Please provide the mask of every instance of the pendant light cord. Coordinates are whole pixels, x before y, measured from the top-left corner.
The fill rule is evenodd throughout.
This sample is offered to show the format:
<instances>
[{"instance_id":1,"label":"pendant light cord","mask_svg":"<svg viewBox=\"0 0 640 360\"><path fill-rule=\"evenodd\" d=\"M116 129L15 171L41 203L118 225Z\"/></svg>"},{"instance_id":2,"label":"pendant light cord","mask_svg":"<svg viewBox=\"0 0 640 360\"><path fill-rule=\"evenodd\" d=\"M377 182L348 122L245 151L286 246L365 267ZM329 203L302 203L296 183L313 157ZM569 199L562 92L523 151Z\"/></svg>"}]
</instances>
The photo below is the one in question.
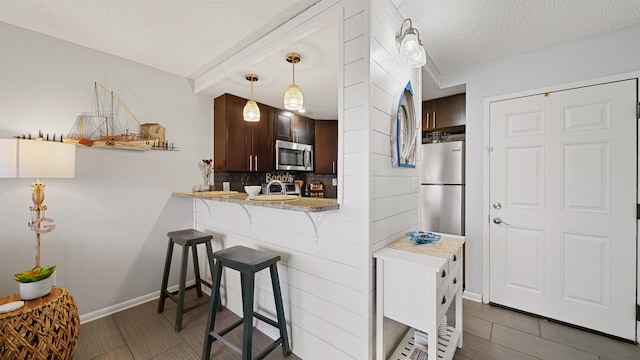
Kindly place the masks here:
<instances>
[{"instance_id":1,"label":"pendant light cord","mask_svg":"<svg viewBox=\"0 0 640 360\"><path fill-rule=\"evenodd\" d=\"M292 62L292 73L293 71L292 77L293 81L293 85L295 85L295 62L296 64L295 58Z\"/></svg>"}]
</instances>

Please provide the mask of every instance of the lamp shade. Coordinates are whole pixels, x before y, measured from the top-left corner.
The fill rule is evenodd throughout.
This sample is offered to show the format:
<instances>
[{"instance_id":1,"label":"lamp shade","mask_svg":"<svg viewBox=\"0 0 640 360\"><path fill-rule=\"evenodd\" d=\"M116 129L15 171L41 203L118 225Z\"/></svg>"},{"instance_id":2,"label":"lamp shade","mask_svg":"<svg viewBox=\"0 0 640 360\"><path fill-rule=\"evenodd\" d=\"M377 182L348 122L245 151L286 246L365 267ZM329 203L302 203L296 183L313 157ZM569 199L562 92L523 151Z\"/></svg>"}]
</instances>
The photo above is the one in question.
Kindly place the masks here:
<instances>
[{"instance_id":1,"label":"lamp shade","mask_svg":"<svg viewBox=\"0 0 640 360\"><path fill-rule=\"evenodd\" d=\"M304 101L303 96L298 86L294 84L289 85L285 92L283 101L285 109L290 110L298 110L302 108Z\"/></svg>"},{"instance_id":2,"label":"lamp shade","mask_svg":"<svg viewBox=\"0 0 640 360\"><path fill-rule=\"evenodd\" d=\"M413 53L408 55L406 61L407 61L407 65L412 68L418 68L424 66L426 63L426 53L423 46L419 43L417 51Z\"/></svg>"},{"instance_id":3,"label":"lamp shade","mask_svg":"<svg viewBox=\"0 0 640 360\"><path fill-rule=\"evenodd\" d=\"M0 178L17 178L17 149L18 139L0 139Z\"/></svg>"},{"instance_id":4,"label":"lamp shade","mask_svg":"<svg viewBox=\"0 0 640 360\"><path fill-rule=\"evenodd\" d=\"M250 122L259 122L260 118L260 111L258 106L256 102L252 100L248 100L243 109L243 117L245 121Z\"/></svg>"},{"instance_id":5,"label":"lamp shade","mask_svg":"<svg viewBox=\"0 0 640 360\"><path fill-rule=\"evenodd\" d=\"M18 178L75 178L75 164L76 146L72 144L50 141L26 140L18 139Z\"/></svg>"},{"instance_id":6,"label":"lamp shade","mask_svg":"<svg viewBox=\"0 0 640 360\"><path fill-rule=\"evenodd\" d=\"M419 43L419 36L414 28L410 27L410 28L406 30L402 38L400 46L400 55L405 56L410 55L415 53L418 51Z\"/></svg>"}]
</instances>

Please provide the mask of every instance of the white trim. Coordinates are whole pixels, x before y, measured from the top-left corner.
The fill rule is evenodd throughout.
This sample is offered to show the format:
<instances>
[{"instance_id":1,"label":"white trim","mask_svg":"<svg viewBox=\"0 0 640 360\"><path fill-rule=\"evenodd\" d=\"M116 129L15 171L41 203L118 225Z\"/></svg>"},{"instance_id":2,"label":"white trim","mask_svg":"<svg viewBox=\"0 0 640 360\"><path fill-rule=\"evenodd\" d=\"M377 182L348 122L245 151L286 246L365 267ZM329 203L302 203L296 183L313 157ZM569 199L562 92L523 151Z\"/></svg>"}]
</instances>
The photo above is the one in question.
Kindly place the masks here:
<instances>
[{"instance_id":1,"label":"white trim","mask_svg":"<svg viewBox=\"0 0 640 360\"><path fill-rule=\"evenodd\" d=\"M482 299L482 294L475 293L468 291L465 290L463 293L463 299L465 299L476 302L481 303L482 303L483 297Z\"/></svg>"},{"instance_id":2,"label":"white trim","mask_svg":"<svg viewBox=\"0 0 640 360\"><path fill-rule=\"evenodd\" d=\"M488 303L490 298L489 284L490 280L489 267L489 210L490 206L489 181L489 153L487 150L490 144L489 132L490 130L490 114L489 109L492 102L505 100L513 98L529 96L546 92L560 91L579 87L590 86L610 82L632 79L640 79L640 71L625 73L575 82L560 84L547 87L528 90L520 92L490 97L483 99L483 151L485 155L483 163L483 220L483 238L483 291L482 298L484 303ZM638 289L640 289L640 278L637 277L640 273L640 263L637 256L636 263L637 263L636 276L637 281L636 288L636 303L640 305L640 300L638 297ZM637 322L636 341L640 341L640 322ZM640 179L640 167L638 170L637 179ZM638 135L636 135L636 143L638 143ZM637 93L640 93L640 85Z\"/></svg>"},{"instance_id":3,"label":"white trim","mask_svg":"<svg viewBox=\"0 0 640 360\"><path fill-rule=\"evenodd\" d=\"M89 313L80 315L80 323L81 325L125 310L154 300L159 298L160 294L160 290L159 291L148 294L97 310ZM210 289L204 285L202 288L204 294L210 295ZM168 288L169 292L178 291L178 285L177 285ZM186 282L186 287L195 284L195 280L190 280Z\"/></svg>"}]
</instances>

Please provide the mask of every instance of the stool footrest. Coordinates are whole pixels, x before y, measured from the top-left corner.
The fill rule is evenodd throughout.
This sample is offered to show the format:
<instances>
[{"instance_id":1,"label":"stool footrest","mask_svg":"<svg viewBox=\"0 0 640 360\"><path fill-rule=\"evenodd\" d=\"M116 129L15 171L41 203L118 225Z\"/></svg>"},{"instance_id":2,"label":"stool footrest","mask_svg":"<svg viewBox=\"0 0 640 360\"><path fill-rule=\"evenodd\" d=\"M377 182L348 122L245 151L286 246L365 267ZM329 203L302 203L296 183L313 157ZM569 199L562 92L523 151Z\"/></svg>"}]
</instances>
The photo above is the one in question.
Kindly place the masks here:
<instances>
[{"instance_id":1,"label":"stool footrest","mask_svg":"<svg viewBox=\"0 0 640 360\"><path fill-rule=\"evenodd\" d=\"M222 337L223 335L218 334L214 332L209 332L209 336L213 337L215 339L212 341L218 340L222 342L222 343L230 348L239 354L242 355L242 349L238 347L234 344L227 340Z\"/></svg>"},{"instance_id":2,"label":"stool footrest","mask_svg":"<svg viewBox=\"0 0 640 360\"><path fill-rule=\"evenodd\" d=\"M242 349L222 337L244 323L244 318L241 318L224 329L218 333L211 331L207 335L213 338L212 342L218 340L242 356ZM283 343L283 338L280 336L258 355L252 360L260 360L264 358L272 351L276 348ZM255 317L277 328L278 327L278 323L262 315L263 314L254 313L254 317ZM289 354L284 355L288 356Z\"/></svg>"},{"instance_id":3,"label":"stool footrest","mask_svg":"<svg viewBox=\"0 0 640 360\"><path fill-rule=\"evenodd\" d=\"M252 360L260 360L265 358L269 353L275 349L281 344L283 343L283 339L284 338L280 337L258 355ZM285 357L286 357L290 354L286 353L285 353Z\"/></svg>"},{"instance_id":4,"label":"stool footrest","mask_svg":"<svg viewBox=\"0 0 640 360\"><path fill-rule=\"evenodd\" d=\"M278 322L264 316L264 315L257 313L253 313L254 317L257 318L262 321L265 322L274 327L279 328L279 326Z\"/></svg>"}]
</instances>

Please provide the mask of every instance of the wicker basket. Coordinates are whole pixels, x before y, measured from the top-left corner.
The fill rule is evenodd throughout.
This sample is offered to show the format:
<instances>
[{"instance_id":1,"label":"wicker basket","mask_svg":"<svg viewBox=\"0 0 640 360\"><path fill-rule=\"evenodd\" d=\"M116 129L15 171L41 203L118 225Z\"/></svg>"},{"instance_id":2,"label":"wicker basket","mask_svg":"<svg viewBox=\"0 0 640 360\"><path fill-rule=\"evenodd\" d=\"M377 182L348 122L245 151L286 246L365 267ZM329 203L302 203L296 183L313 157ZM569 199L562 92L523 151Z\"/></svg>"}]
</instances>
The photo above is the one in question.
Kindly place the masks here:
<instances>
[{"instance_id":1,"label":"wicker basket","mask_svg":"<svg viewBox=\"0 0 640 360\"><path fill-rule=\"evenodd\" d=\"M72 360L77 346L80 324L76 306L72 297L65 288L53 288L47 296L25 302L24 307L4 314L0 314L0 360L34 359L63 360ZM21 300L19 293L0 298L0 304Z\"/></svg>"}]
</instances>

